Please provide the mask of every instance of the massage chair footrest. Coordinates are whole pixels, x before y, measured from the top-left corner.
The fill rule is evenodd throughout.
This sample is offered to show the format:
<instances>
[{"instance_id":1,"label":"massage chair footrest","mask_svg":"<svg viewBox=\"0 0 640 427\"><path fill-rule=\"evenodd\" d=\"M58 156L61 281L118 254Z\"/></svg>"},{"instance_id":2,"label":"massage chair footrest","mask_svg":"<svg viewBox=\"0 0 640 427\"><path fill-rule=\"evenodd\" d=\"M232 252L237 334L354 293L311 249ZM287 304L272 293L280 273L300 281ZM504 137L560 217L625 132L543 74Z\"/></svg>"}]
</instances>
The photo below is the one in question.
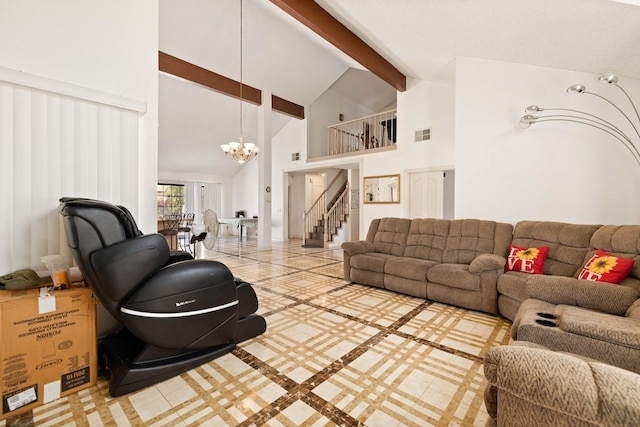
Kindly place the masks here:
<instances>
[{"instance_id":1,"label":"massage chair footrest","mask_svg":"<svg viewBox=\"0 0 640 427\"><path fill-rule=\"evenodd\" d=\"M135 362L141 352L154 353L154 351L149 351L148 345L134 336L124 328L114 336L106 338L100 345L99 353L104 359L110 378L110 386L109 390L112 397L121 396L173 377L210 361L234 350L236 346L235 340L223 345L203 350L191 351L185 350L181 353L176 350L173 355L168 355L163 359L157 359L145 362Z\"/></svg>"}]
</instances>

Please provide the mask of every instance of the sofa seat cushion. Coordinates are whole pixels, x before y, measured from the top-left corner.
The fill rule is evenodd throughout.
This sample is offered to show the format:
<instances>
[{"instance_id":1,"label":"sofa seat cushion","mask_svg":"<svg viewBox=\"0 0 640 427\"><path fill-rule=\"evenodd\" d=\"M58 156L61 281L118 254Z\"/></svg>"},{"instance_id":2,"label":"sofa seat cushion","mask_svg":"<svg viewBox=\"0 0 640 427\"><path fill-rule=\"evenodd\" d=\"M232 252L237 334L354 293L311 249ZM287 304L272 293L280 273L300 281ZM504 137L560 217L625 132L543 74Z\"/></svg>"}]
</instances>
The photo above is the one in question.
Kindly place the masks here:
<instances>
[{"instance_id":1,"label":"sofa seat cushion","mask_svg":"<svg viewBox=\"0 0 640 427\"><path fill-rule=\"evenodd\" d=\"M350 263L352 268L374 272L383 273L386 262L390 259L396 258L395 256L381 253L371 252L373 253L361 254L357 254L351 257Z\"/></svg>"},{"instance_id":2,"label":"sofa seat cushion","mask_svg":"<svg viewBox=\"0 0 640 427\"><path fill-rule=\"evenodd\" d=\"M447 263L435 265L427 271L427 281L448 286L454 288L458 288L473 291L479 291L480 287L480 276L469 272L469 265L465 264L452 264Z\"/></svg>"},{"instance_id":3,"label":"sofa seat cushion","mask_svg":"<svg viewBox=\"0 0 640 427\"><path fill-rule=\"evenodd\" d=\"M384 272L387 274L417 281L426 282L427 274L428 270L437 264L436 262L427 260L407 257L389 258L384 265Z\"/></svg>"},{"instance_id":4,"label":"sofa seat cushion","mask_svg":"<svg viewBox=\"0 0 640 427\"><path fill-rule=\"evenodd\" d=\"M527 278L531 276L530 274L516 271L510 271L503 274L498 277L497 284L498 293L509 297L520 302L524 301L529 297L526 290L526 286Z\"/></svg>"},{"instance_id":5,"label":"sofa seat cushion","mask_svg":"<svg viewBox=\"0 0 640 427\"><path fill-rule=\"evenodd\" d=\"M638 321L630 318L603 313L578 307L563 305L557 305L535 299L529 299L521 304L513 323L511 333L512 339L534 342L553 350L578 354L634 372L640 373L640 350L636 345L638 341ZM552 314L557 318L549 320L538 313L547 313ZM551 326L544 325L547 321L552 322Z\"/></svg>"},{"instance_id":6,"label":"sofa seat cushion","mask_svg":"<svg viewBox=\"0 0 640 427\"><path fill-rule=\"evenodd\" d=\"M618 345L620 345L640 351L640 320L635 319L623 318L604 313L596 312L572 306L560 305L557 311L560 315L561 322L560 326L563 331L573 334L585 336ZM617 321L624 319L624 321Z\"/></svg>"}]
</instances>

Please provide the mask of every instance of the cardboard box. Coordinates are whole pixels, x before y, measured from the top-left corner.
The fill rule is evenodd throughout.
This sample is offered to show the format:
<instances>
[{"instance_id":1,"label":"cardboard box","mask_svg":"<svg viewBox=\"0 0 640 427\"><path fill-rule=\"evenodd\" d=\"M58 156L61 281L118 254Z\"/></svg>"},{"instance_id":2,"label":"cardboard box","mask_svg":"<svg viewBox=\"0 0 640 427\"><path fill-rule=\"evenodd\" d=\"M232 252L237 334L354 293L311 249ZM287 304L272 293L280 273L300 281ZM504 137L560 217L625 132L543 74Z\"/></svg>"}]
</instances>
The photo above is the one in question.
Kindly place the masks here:
<instances>
[{"instance_id":1,"label":"cardboard box","mask_svg":"<svg viewBox=\"0 0 640 427\"><path fill-rule=\"evenodd\" d=\"M49 402L96 384L97 378L97 348L95 318L95 301L89 288L49 291L43 288L14 291L0 290L0 367L2 406L1 419L22 413Z\"/></svg>"}]
</instances>

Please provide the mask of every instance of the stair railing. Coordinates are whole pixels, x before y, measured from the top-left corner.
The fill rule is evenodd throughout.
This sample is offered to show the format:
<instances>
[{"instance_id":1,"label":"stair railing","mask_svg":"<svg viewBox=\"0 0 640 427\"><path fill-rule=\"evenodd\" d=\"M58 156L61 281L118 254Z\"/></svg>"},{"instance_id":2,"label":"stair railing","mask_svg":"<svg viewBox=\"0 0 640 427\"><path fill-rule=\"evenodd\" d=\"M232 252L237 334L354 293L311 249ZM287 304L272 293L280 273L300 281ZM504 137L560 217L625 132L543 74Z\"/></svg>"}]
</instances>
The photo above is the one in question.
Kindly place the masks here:
<instances>
[{"instance_id":1,"label":"stair railing","mask_svg":"<svg viewBox=\"0 0 640 427\"><path fill-rule=\"evenodd\" d=\"M349 184L347 180L345 188L331 208L324 214L324 246L326 247L327 243L333 240L333 236L341 226L343 221L345 221L349 211L349 200L348 196L349 192Z\"/></svg>"},{"instance_id":2,"label":"stair railing","mask_svg":"<svg viewBox=\"0 0 640 427\"><path fill-rule=\"evenodd\" d=\"M397 126L396 119L396 109L384 112L328 126L328 130L327 140L328 144L327 151L327 155L337 155L358 152L362 152L373 149L391 146L396 143Z\"/></svg>"},{"instance_id":3,"label":"stair railing","mask_svg":"<svg viewBox=\"0 0 640 427\"><path fill-rule=\"evenodd\" d=\"M326 189L318 198L314 203L309 210L305 211L303 215L303 245L306 245L307 238L309 234L313 232L313 227L317 225L319 219L323 218L323 216L325 209Z\"/></svg>"},{"instance_id":4,"label":"stair railing","mask_svg":"<svg viewBox=\"0 0 640 427\"><path fill-rule=\"evenodd\" d=\"M341 175L337 174L331 182L308 210L303 213L303 245L306 245L307 238L309 233L313 232L313 227L316 226L319 220L324 218L324 214L327 208L326 205L326 195L329 190Z\"/></svg>"}]
</instances>

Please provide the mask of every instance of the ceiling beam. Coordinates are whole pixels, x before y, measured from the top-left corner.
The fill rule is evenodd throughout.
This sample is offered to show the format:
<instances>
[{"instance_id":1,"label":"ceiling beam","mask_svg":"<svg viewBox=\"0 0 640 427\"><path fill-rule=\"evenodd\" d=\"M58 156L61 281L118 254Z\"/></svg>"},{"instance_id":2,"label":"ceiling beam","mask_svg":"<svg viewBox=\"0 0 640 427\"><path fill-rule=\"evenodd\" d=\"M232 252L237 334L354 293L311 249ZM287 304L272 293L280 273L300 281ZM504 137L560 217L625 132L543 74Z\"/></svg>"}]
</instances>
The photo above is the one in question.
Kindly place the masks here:
<instances>
[{"instance_id":1,"label":"ceiling beam","mask_svg":"<svg viewBox=\"0 0 640 427\"><path fill-rule=\"evenodd\" d=\"M199 84L207 87L213 90L235 98L240 99L240 83L234 80L160 51L159 54L159 70L173 75ZM256 105L261 105L261 91L245 84L242 89L242 99Z\"/></svg>"},{"instance_id":2,"label":"ceiling beam","mask_svg":"<svg viewBox=\"0 0 640 427\"><path fill-rule=\"evenodd\" d=\"M272 109L281 113L300 119L304 119L304 107L282 98L272 94Z\"/></svg>"},{"instance_id":3,"label":"ceiling beam","mask_svg":"<svg viewBox=\"0 0 640 427\"><path fill-rule=\"evenodd\" d=\"M312 0L269 0L274 4L329 42L396 89L402 92L406 90L406 76L397 69L373 49L316 3Z\"/></svg>"},{"instance_id":4,"label":"ceiling beam","mask_svg":"<svg viewBox=\"0 0 640 427\"><path fill-rule=\"evenodd\" d=\"M218 92L235 98L240 99L240 89L241 83L237 81L216 73L160 51L159 54L159 71L167 73L204 86ZM304 107L272 94L272 110L300 119L304 119ZM262 94L261 90L242 83L242 99L258 106L262 104Z\"/></svg>"}]
</instances>

